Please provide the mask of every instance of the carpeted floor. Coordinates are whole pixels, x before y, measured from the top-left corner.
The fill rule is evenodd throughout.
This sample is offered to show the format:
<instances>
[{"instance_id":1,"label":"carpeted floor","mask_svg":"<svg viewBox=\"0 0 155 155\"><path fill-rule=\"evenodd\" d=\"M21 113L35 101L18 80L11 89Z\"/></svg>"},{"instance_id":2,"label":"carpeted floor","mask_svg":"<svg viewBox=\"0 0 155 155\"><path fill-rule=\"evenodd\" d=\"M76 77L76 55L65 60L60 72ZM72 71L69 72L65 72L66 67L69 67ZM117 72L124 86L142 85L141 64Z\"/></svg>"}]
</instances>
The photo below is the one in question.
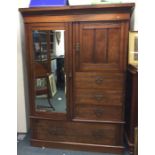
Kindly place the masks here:
<instances>
[{"instance_id":1,"label":"carpeted floor","mask_svg":"<svg viewBox=\"0 0 155 155\"><path fill-rule=\"evenodd\" d=\"M29 138L29 134L27 135L26 136L22 141L22 138L18 139L17 146L17 155L114 155L116 154L102 153L91 152L77 151L68 150L58 149L52 149L46 148L34 147L30 146ZM130 154L126 151L123 155L128 155ZM18 136L19 138L19 133Z\"/></svg>"},{"instance_id":2,"label":"carpeted floor","mask_svg":"<svg viewBox=\"0 0 155 155\"><path fill-rule=\"evenodd\" d=\"M50 112L61 112L65 113L66 111L66 98L65 94L63 90L57 90L57 91L54 97L50 100L52 104L55 109L55 111L52 111L54 110L50 107L47 97L40 98L36 98L36 102L37 108L38 111L42 111L42 110Z\"/></svg>"}]
</instances>

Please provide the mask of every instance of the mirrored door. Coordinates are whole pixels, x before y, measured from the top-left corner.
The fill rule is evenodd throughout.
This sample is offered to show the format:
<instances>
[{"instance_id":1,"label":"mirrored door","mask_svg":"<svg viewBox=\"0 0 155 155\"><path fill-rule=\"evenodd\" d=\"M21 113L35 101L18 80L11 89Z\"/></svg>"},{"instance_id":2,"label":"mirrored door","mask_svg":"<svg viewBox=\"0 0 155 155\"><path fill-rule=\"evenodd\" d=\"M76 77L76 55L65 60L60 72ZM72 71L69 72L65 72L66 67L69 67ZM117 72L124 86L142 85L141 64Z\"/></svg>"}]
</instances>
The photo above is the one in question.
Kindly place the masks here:
<instances>
[{"instance_id":1,"label":"mirrored door","mask_svg":"<svg viewBox=\"0 0 155 155\"><path fill-rule=\"evenodd\" d=\"M33 46L35 73L35 111L40 112L46 112L55 113L53 112L62 113L66 113L67 106L66 95L67 86L66 81L66 68L65 63L66 59L65 48L65 30L34 30L32 31L33 39Z\"/></svg>"}]
</instances>

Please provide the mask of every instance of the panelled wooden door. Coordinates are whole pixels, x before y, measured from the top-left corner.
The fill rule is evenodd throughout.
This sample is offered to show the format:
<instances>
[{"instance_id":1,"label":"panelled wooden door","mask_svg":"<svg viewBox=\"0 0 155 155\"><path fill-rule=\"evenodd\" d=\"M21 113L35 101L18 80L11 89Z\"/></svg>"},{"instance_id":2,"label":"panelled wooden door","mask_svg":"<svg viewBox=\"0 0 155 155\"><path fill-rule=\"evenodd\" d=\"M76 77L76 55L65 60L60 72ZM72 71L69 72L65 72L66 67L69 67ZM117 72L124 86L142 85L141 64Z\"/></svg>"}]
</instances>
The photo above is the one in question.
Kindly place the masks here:
<instances>
[{"instance_id":1,"label":"panelled wooden door","mask_svg":"<svg viewBox=\"0 0 155 155\"><path fill-rule=\"evenodd\" d=\"M76 25L77 28L75 28L77 33L75 49L76 53L76 71L110 71L115 72L113 71L119 72L124 70L124 56L125 58L124 45L125 36L124 32L125 24L120 22L111 23L109 22L98 22L94 23L88 22L82 22Z\"/></svg>"},{"instance_id":2,"label":"panelled wooden door","mask_svg":"<svg viewBox=\"0 0 155 155\"><path fill-rule=\"evenodd\" d=\"M80 119L102 120L106 120L113 121L111 120L123 121L123 114L124 94L124 90L125 72L127 59L126 54L127 36L125 29L128 29L128 24L125 22L81 22L79 23L74 23L73 31L75 32L73 36L74 54L74 83L73 87L74 95L74 117ZM115 118L112 115L114 109L119 109L119 112Z\"/></svg>"}]
</instances>

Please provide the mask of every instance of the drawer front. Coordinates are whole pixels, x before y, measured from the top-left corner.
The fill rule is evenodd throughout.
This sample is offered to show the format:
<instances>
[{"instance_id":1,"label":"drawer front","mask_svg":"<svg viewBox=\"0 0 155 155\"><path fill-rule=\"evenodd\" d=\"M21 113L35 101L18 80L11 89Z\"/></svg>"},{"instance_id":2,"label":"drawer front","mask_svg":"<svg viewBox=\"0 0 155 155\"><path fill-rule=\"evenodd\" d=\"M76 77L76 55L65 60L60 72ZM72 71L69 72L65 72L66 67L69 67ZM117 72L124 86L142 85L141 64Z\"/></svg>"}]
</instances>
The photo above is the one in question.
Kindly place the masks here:
<instances>
[{"instance_id":1,"label":"drawer front","mask_svg":"<svg viewBox=\"0 0 155 155\"><path fill-rule=\"evenodd\" d=\"M75 88L97 88L102 89L100 88L105 89L120 89L122 90L124 86L124 74L114 73L112 74L108 73L110 74L100 73L91 72L85 73L79 72L75 74Z\"/></svg>"},{"instance_id":2,"label":"drawer front","mask_svg":"<svg viewBox=\"0 0 155 155\"><path fill-rule=\"evenodd\" d=\"M123 108L120 106L96 106L92 105L94 106L84 105L76 105L75 110L75 118L80 119L90 120L94 120L98 121L96 120L111 121L123 121Z\"/></svg>"},{"instance_id":3,"label":"drawer front","mask_svg":"<svg viewBox=\"0 0 155 155\"><path fill-rule=\"evenodd\" d=\"M33 139L44 140L51 141L70 142L84 143L93 144L112 145L121 145L122 143L122 125L114 124L101 124L93 123L65 122L55 122L48 120L33 120L32 130L33 133L32 136Z\"/></svg>"},{"instance_id":4,"label":"drawer front","mask_svg":"<svg viewBox=\"0 0 155 155\"><path fill-rule=\"evenodd\" d=\"M122 90L107 90L99 89L101 90L97 89L77 89L73 92L75 92L75 104L86 104L103 105L122 105L124 97L123 97L124 95Z\"/></svg>"}]
</instances>

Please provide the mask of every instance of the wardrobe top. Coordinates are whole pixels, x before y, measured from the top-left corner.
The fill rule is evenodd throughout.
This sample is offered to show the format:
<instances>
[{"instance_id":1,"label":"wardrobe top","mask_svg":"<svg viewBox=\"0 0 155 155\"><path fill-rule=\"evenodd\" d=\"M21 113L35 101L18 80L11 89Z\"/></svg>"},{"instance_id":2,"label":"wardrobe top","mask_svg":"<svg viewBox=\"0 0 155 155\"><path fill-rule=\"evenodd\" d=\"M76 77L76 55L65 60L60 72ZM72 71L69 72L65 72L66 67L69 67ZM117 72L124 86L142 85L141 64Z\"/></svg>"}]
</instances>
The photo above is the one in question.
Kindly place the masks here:
<instances>
[{"instance_id":1,"label":"wardrobe top","mask_svg":"<svg viewBox=\"0 0 155 155\"><path fill-rule=\"evenodd\" d=\"M19 10L22 14L23 16L38 15L43 15L64 14L71 14L69 13L75 14L90 13L94 12L96 13L117 12L131 12L133 9L135 5L135 3L119 3L115 4L111 4L93 5L86 5L70 6L52 7L42 7L24 8L19 8Z\"/></svg>"}]
</instances>

